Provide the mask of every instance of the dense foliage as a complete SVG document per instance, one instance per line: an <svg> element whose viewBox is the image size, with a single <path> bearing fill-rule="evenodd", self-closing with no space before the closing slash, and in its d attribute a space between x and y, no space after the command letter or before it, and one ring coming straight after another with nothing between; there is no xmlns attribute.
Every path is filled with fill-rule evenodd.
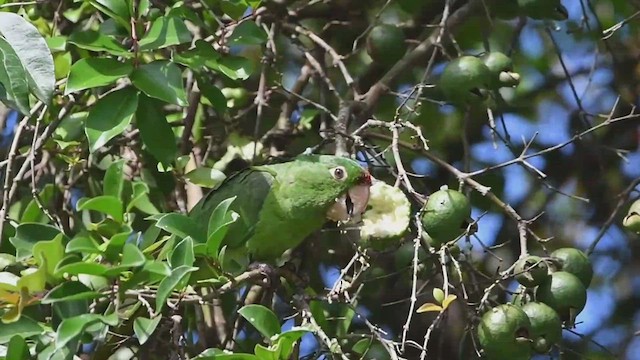
<svg viewBox="0 0 640 360"><path fill-rule="evenodd" d="M2 201L0 221L0 355L8 359L258 359L506 359L553 358L574 359L640 359L640 276L636 259L640 253L640 124L637 113L639 73L637 68L640 2L623 0L324 0L183 0L64 0L19 2L0 0L0 93ZM235 172L250 165L284 162L301 153L326 153L355 158L379 181L371 186L370 208L360 224L328 224L287 255L288 262L227 267L232 252L223 240L230 225L243 216L231 210L232 197L220 203L208 220L206 235L188 212L201 198Z"/></svg>

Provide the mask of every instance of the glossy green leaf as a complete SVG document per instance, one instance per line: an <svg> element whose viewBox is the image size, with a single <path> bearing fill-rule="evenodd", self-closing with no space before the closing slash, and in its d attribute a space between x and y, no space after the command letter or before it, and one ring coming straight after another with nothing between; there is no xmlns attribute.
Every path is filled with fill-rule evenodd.
<svg viewBox="0 0 640 360"><path fill-rule="evenodd" d="M161 163L165 166L169 166L173 162L177 155L178 149L176 144L175 135L162 110L162 103L154 99L141 95L139 101L138 109L136 113L136 124L139 128L143 143L151 154Z"/></svg>
<svg viewBox="0 0 640 360"><path fill-rule="evenodd" d="M121 199L124 187L124 167L125 159L119 159L119 160L112 162L107 169L105 174L103 186L103 194L114 197L118 199Z"/></svg>
<svg viewBox="0 0 640 360"><path fill-rule="evenodd" d="M231 224L235 222L240 217L237 213L229 210L230 204L234 201L236 197L232 197L223 201L219 204L216 207L212 213L208 221L207 240L206 247L208 256L217 257L220 246Z"/></svg>
<svg viewBox="0 0 640 360"><path fill-rule="evenodd" d="M105 35L100 32L91 30L86 30L84 31L77 31L72 33L68 39L68 42L71 43L80 48L92 51L101 52L106 52L113 55L120 56L129 56L131 55L117 40L112 37Z"/></svg>
<svg viewBox="0 0 640 360"><path fill-rule="evenodd" d="M63 301L69 301L87 299L94 299L104 295L89 288L79 281L67 281L55 287L48 292L41 301L42 304L50 304Z"/></svg>
<svg viewBox="0 0 640 360"><path fill-rule="evenodd" d="M13 108L25 115L29 114L30 109L29 98L29 88L27 75L17 55L8 42L0 36L0 100L8 106Z"/></svg>
<svg viewBox="0 0 640 360"><path fill-rule="evenodd" d="M87 327L100 322L112 326L116 326L118 323L118 318L115 314L104 316L96 314L85 314L63 320L58 327L56 333L56 348L63 348L65 345L79 336L84 332Z"/></svg>
<svg viewBox="0 0 640 360"><path fill-rule="evenodd" d="M170 295L174 291L178 291L182 290L179 285L185 286L189 276L191 272L195 271L199 268L187 266L181 266L174 269L171 274L162 281L159 286L156 295L156 303L155 310L158 314L162 309Z"/></svg>
<svg viewBox="0 0 640 360"><path fill-rule="evenodd" d="M46 275L52 277L55 275L55 270L58 264L64 258L64 247L62 242L65 234L59 234L54 239L46 241L40 241L33 246L32 252L40 269L44 270Z"/></svg>
<svg viewBox="0 0 640 360"><path fill-rule="evenodd" d="M32 222L42 223L46 223L50 220L44 213L35 199L32 199L29 203L25 208L25 210L20 220L21 223ZM56 190L53 184L46 184L43 189L39 192L38 197L42 205L46 208L49 204L53 197Z"/></svg>
<svg viewBox="0 0 640 360"><path fill-rule="evenodd" d="M20 289L27 289L27 293L31 294L43 291L46 287L47 274L45 267L41 267L37 268L29 268L22 271L22 275L18 281L17 286Z"/></svg>
<svg viewBox="0 0 640 360"><path fill-rule="evenodd" d="M240 19L247 9L249 5L243 0L223 0L219 3L224 13L233 19L236 20Z"/></svg>
<svg viewBox="0 0 640 360"><path fill-rule="evenodd" d="M245 305L237 312L256 328L265 338L269 339L280 332L281 328L280 323L276 315L269 309L262 305L253 304L249 305Z"/></svg>
<svg viewBox="0 0 640 360"><path fill-rule="evenodd" d="M17 226L16 233L12 238L9 239L10 241L16 249L16 260L22 261L31 256L34 245L40 241L45 241L53 239L60 234L60 230L52 226L43 224L33 223L24 223Z"/></svg>
<svg viewBox="0 0 640 360"><path fill-rule="evenodd" d="M123 222L123 206L122 201L118 198L111 196L104 195L91 198L83 198L78 201L77 206L77 210L92 210L100 212L104 214L110 215L115 221L120 223Z"/></svg>
<svg viewBox="0 0 640 360"><path fill-rule="evenodd" d="M231 44L254 45L260 45L266 42L268 38L266 32L261 28L253 21L245 21L236 26L228 40Z"/></svg>
<svg viewBox="0 0 640 360"><path fill-rule="evenodd" d="M139 45L140 50L153 50L184 43L191 41L192 36L183 20L179 18L171 16L161 16L152 23L151 27L145 36L140 40Z"/></svg>
<svg viewBox="0 0 640 360"><path fill-rule="evenodd" d="M64 52L66 49L66 44L68 40L66 36L53 36L45 38L45 42L46 42L48 47L51 51L53 53Z"/></svg>
<svg viewBox="0 0 640 360"><path fill-rule="evenodd" d="M279 346L270 347L266 347L260 344L256 344L254 351L255 355L261 360L279 360Z"/></svg>
<svg viewBox="0 0 640 360"><path fill-rule="evenodd" d="M142 65L137 68L131 73L130 78L134 86L149 96L175 105L183 106L187 106L187 98L182 79L182 73L179 67L173 63L168 61L156 61L151 63Z"/></svg>
<svg viewBox="0 0 640 360"><path fill-rule="evenodd" d="M136 267L144 265L146 261L144 254L139 250L137 246L131 243L126 243L123 249L123 253L121 263L120 265L126 267Z"/></svg>
<svg viewBox="0 0 640 360"><path fill-rule="evenodd" d="M233 56L230 55L219 58L217 64L213 68L233 80L245 80L250 77L254 70L253 64L248 59L238 56Z"/></svg>
<svg viewBox="0 0 640 360"><path fill-rule="evenodd" d="M147 214L159 214L160 212L151 201L148 196L149 192L149 188L148 185L142 182L132 182L132 196L130 201L127 207L127 212L131 211L134 207L143 212Z"/></svg>
<svg viewBox="0 0 640 360"><path fill-rule="evenodd" d="M180 266L193 266L195 261L194 248L194 243L192 237L186 237L175 246L173 250L170 254L168 259L171 268L176 268Z"/></svg>
<svg viewBox="0 0 640 360"><path fill-rule="evenodd" d="M211 84L204 79L199 77L198 81L198 85L204 98L209 101L209 102L219 114L224 114L227 110L227 100L219 88Z"/></svg>
<svg viewBox="0 0 640 360"><path fill-rule="evenodd" d="M120 25L126 29L130 28L131 7L131 2L124 0L90 0L90 3L99 10L104 13L110 17Z"/></svg>
<svg viewBox="0 0 640 360"><path fill-rule="evenodd" d="M205 167L199 167L183 175L187 180L193 184L203 187L212 188L216 187L226 179L226 177L224 173L216 169Z"/></svg>
<svg viewBox="0 0 640 360"><path fill-rule="evenodd" d="M194 220L182 214L176 213L169 213L162 216L155 225L156 226L170 233L183 238L190 236L196 241L203 238L198 232L198 225L194 221Z"/></svg>
<svg viewBox="0 0 640 360"><path fill-rule="evenodd" d="M111 93L100 99L90 111L86 121L85 132L89 141L89 151L94 152L102 147L110 140L123 132L130 123L136 110L138 101L137 92L132 88L125 88Z"/></svg>
<svg viewBox="0 0 640 360"><path fill-rule="evenodd" d="M86 89L104 86L116 82L117 80L127 76L132 72L133 68L130 63L123 63L113 58L88 58L79 60L71 66L69 76L65 90L65 94L77 92Z"/></svg>
<svg viewBox="0 0 640 360"><path fill-rule="evenodd" d="M135 318L133 326L134 332L137 338L140 345L143 345L150 337L153 333L157 327L159 323L163 316L158 315L151 319L143 317L139 317Z"/></svg>
<svg viewBox="0 0 640 360"><path fill-rule="evenodd" d="M65 251L67 253L81 252L84 253L98 253L102 252L98 248L98 244L91 238L87 236L77 236L69 241L66 246Z"/></svg>
<svg viewBox="0 0 640 360"><path fill-rule="evenodd" d="M102 276L106 273L109 268L102 264L96 263L80 262L69 264L57 268L55 273L59 276L66 274L71 275L86 274L91 275Z"/></svg>
<svg viewBox="0 0 640 360"><path fill-rule="evenodd" d="M257 356L252 354L235 353L229 354L231 353L226 353L222 350L214 348L213 348L202 351L204 352L197 355L194 359L201 360L261 360Z"/></svg>
<svg viewBox="0 0 640 360"><path fill-rule="evenodd" d="M0 12L0 33L11 46L17 55L26 71L30 90L40 100L46 104L50 102L55 86L55 74L52 54L48 47L46 42L40 34L37 28L17 14L5 12Z"/></svg>
<svg viewBox="0 0 640 360"><path fill-rule="evenodd" d="M54 132L54 138L69 142L76 140L80 140L84 133L84 124L87 118L88 112L83 111L79 111L67 115L63 118Z"/></svg>
<svg viewBox="0 0 640 360"><path fill-rule="evenodd" d="M21 335L17 334L11 338L7 347L7 351L5 356L5 360L20 360L29 359L31 356L29 352L29 349L25 340Z"/></svg>
<svg viewBox="0 0 640 360"><path fill-rule="evenodd" d="M21 316L16 322L8 323L4 323L0 324L0 344L5 344L9 342L12 337L18 334L25 338L29 338L33 336L42 334L45 330L42 325L27 316Z"/></svg>

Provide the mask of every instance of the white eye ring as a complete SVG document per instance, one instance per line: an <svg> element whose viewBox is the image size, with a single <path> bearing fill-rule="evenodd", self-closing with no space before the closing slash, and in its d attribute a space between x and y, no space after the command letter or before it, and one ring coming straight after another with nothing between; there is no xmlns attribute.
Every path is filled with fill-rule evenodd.
<svg viewBox="0 0 640 360"><path fill-rule="evenodd" d="M347 176L347 172L345 168L341 166L331 169L331 174L334 179L341 181L345 180Z"/></svg>

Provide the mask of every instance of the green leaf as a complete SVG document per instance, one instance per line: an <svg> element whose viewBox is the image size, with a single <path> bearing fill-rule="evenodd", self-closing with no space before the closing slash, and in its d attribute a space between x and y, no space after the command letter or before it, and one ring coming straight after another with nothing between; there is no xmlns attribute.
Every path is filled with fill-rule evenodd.
<svg viewBox="0 0 640 360"><path fill-rule="evenodd" d="M111 196L104 195L91 198L83 198L78 201L77 206L77 210L93 210L109 215L117 222L122 223L124 219L123 216L123 206L122 201L118 198Z"/></svg>
<svg viewBox="0 0 640 360"><path fill-rule="evenodd" d="M144 265L146 261L144 254L137 248L137 246L131 243L125 243L123 250L122 260L120 265L124 267L136 267Z"/></svg>
<svg viewBox="0 0 640 360"><path fill-rule="evenodd" d="M173 250L170 254L168 260L171 268L176 268L182 266L193 266L195 260L193 239L190 237L186 237L175 246Z"/></svg>
<svg viewBox="0 0 640 360"><path fill-rule="evenodd" d="M137 68L131 73L130 78L134 86L149 96L175 105L183 106L187 106L187 98L183 83L181 70L178 66L171 62L167 61L155 61L151 63L142 65Z"/></svg>
<svg viewBox="0 0 640 360"><path fill-rule="evenodd" d="M17 334L12 337L8 345L7 350L5 357L6 360L22 360L31 358L27 344L22 336Z"/></svg>
<svg viewBox="0 0 640 360"><path fill-rule="evenodd" d="M76 140L80 140L83 135L84 129L84 124L87 118L88 112L79 111L71 114L66 115L60 122L58 126L54 132L54 137L68 142Z"/></svg>
<svg viewBox="0 0 640 360"><path fill-rule="evenodd" d="M193 184L203 187L212 188L216 187L227 178L223 172L216 169L205 167L200 167L191 171L184 175L187 180Z"/></svg>
<svg viewBox="0 0 640 360"><path fill-rule="evenodd" d="M37 201L33 198L25 208L19 223L35 222L40 223L47 223L49 219L40 208L40 207ZM43 189L39 192L38 196L42 204L45 208L49 204L52 199L56 189L53 184L46 184Z"/></svg>
<svg viewBox="0 0 640 360"><path fill-rule="evenodd" d="M116 56L132 56L118 41L111 37L103 34L101 32L90 30L85 30L83 31L76 31L72 33L68 39L68 42L73 44L80 48L92 51L100 52L103 51Z"/></svg>
<svg viewBox="0 0 640 360"><path fill-rule="evenodd" d="M293 350L295 343L307 333L312 332L312 328L301 326L297 326L289 330L276 335L272 340L280 350L280 359L289 359Z"/></svg>
<svg viewBox="0 0 640 360"><path fill-rule="evenodd" d="M136 110L138 99L137 92L131 88L124 88L110 93L99 100L91 110L86 121L85 131L90 144L89 149L92 153L104 146L109 140L122 133L130 123Z"/></svg>
<svg viewBox="0 0 640 360"><path fill-rule="evenodd" d="M67 244L65 250L66 253L82 252L83 253L102 253L98 248L98 244L90 237L80 235L70 240Z"/></svg>
<svg viewBox="0 0 640 360"><path fill-rule="evenodd" d="M315 109L305 109L301 114L299 124L302 128L306 129L310 129L311 128L313 119L319 114L319 110Z"/></svg>
<svg viewBox="0 0 640 360"><path fill-rule="evenodd" d="M268 348L260 344L256 344L254 351L255 355L261 360L279 360L279 347L275 346L278 349L274 349L270 347Z"/></svg>
<svg viewBox="0 0 640 360"><path fill-rule="evenodd" d="M36 293L44 290L46 286L46 270L43 266L39 268L29 268L22 271L22 275L18 281L17 286L20 289L27 289L27 293L30 294Z"/></svg>
<svg viewBox="0 0 640 360"><path fill-rule="evenodd" d="M78 337L84 332L86 328L97 323L101 322L107 325L114 326L118 325L118 318L116 314L113 314L105 316L94 314L84 314L63 320L57 328L56 337L56 348L61 349L68 343Z"/></svg>
<svg viewBox="0 0 640 360"><path fill-rule="evenodd" d="M447 309L450 305L451 303L457 299L457 296L452 294L449 294L444 300L442 304L443 309Z"/></svg>
<svg viewBox="0 0 640 360"><path fill-rule="evenodd" d="M416 311L417 313L430 312L439 312L443 310L443 308L439 305L431 303L425 303L419 307Z"/></svg>
<svg viewBox="0 0 640 360"><path fill-rule="evenodd" d="M229 55L223 57L219 59L216 65L211 68L220 72L228 77L233 80L245 80L249 78L254 70L253 65L250 60L242 57Z"/></svg>
<svg viewBox="0 0 640 360"><path fill-rule="evenodd" d="M49 37L45 38L45 43L46 41L48 47L52 52L53 53L64 52L66 49L67 37L65 36L51 36L53 37Z"/></svg>
<svg viewBox="0 0 640 360"><path fill-rule="evenodd" d="M133 68L130 63L123 63L113 58L88 58L79 60L71 66L69 76L65 90L65 95L83 90L107 85L115 82L119 79L128 75L132 72Z"/></svg>
<svg viewBox="0 0 640 360"><path fill-rule="evenodd" d="M17 226L16 233L12 238L9 239L16 249L16 261L22 261L31 256L34 245L40 241L45 241L53 239L60 234L60 230L52 226L38 223L24 223Z"/></svg>
<svg viewBox="0 0 640 360"><path fill-rule="evenodd" d="M86 274L91 275L102 276L106 273L109 268L102 264L96 263L92 263L79 262L75 263L69 264L56 268L56 276L61 276L65 274L71 275Z"/></svg>
<svg viewBox="0 0 640 360"><path fill-rule="evenodd" d="M19 111L24 115L28 115L30 111L29 96L29 87L26 73L18 56L7 41L0 37L0 101L4 102L7 106L14 108Z"/></svg>
<svg viewBox="0 0 640 360"><path fill-rule="evenodd" d="M128 30L130 27L130 21L131 13L130 2L126 0L90 0L90 3L96 8L110 17L114 20L121 26Z"/></svg>
<svg viewBox="0 0 640 360"><path fill-rule="evenodd" d="M266 32L261 28L253 21L245 21L236 26L228 40L231 44L254 45L260 45L266 42L268 38Z"/></svg>
<svg viewBox="0 0 640 360"><path fill-rule="evenodd" d="M104 296L98 292L92 290L79 281L69 281L61 284L49 291L41 301L42 304L50 304L64 301L68 301L90 299L95 299Z"/></svg>
<svg viewBox="0 0 640 360"><path fill-rule="evenodd" d="M119 159L119 160L112 162L107 169L105 174L103 186L103 194L117 198L117 199L121 199L124 186L124 167L125 159Z"/></svg>
<svg viewBox="0 0 640 360"><path fill-rule="evenodd" d="M218 204L212 213L208 221L207 240L206 247L208 255L214 258L217 257L220 246L231 224L235 222L240 217L235 211L229 211L229 207L236 197L231 197L233 198L226 199Z"/></svg>
<svg viewBox="0 0 640 360"><path fill-rule="evenodd" d="M245 1L241 0L222 0L220 3L221 8L225 14L232 18L232 19L236 20L240 19L245 12L248 7L248 5Z"/></svg>
<svg viewBox="0 0 640 360"><path fill-rule="evenodd" d="M212 85L203 78L198 78L198 86L200 89L202 94L210 103L214 108L220 115L224 114L227 110L227 99L223 94L220 89L213 85Z"/></svg>
<svg viewBox="0 0 640 360"><path fill-rule="evenodd" d="M62 243L64 236L65 235L61 233L53 239L48 241L41 241L35 244L32 249L34 258L38 264L40 269L44 270L47 276L54 277L56 267L63 258L64 256L64 247Z"/></svg>
<svg viewBox="0 0 640 360"><path fill-rule="evenodd" d="M151 27L145 36L140 40L139 45L140 50L155 50L174 45L190 42L192 38L191 34L188 29L183 20L179 18L171 16L161 16L152 23Z"/></svg>
<svg viewBox="0 0 640 360"><path fill-rule="evenodd" d="M269 309L264 306L255 304L246 305L237 311L242 316L258 330L265 338L269 339L276 334L280 333L281 329L280 323L276 315Z"/></svg>
<svg viewBox="0 0 640 360"><path fill-rule="evenodd" d="M10 323L4 323L0 324L0 344L5 344L9 342L11 338L17 334L19 334L25 338L29 338L33 336L43 334L44 330L45 330L43 326L29 317L22 315L17 321Z"/></svg>
<svg viewBox="0 0 640 360"><path fill-rule="evenodd" d="M205 350L201 353L197 355L194 359L201 360L260 360L258 357L252 354L232 353L226 353L222 350L214 348L210 348Z"/></svg>
<svg viewBox="0 0 640 360"><path fill-rule="evenodd" d="M163 316L159 315L151 319L143 317L139 317L135 318L133 326L134 332L137 338L140 345L143 345L149 338L153 334Z"/></svg>
<svg viewBox="0 0 640 360"><path fill-rule="evenodd" d="M138 109L136 112L136 124L139 129L144 144L152 155L161 163L167 167L173 162L177 155L178 151L175 139L175 135L162 110L162 104L157 100L141 95L139 101Z"/></svg>
<svg viewBox="0 0 640 360"><path fill-rule="evenodd" d="M39 100L46 104L50 102L55 86L55 74L52 54L48 47L46 42L35 27L33 25L17 14L5 12L0 12L0 33L11 46L20 60L27 73L27 77L30 89Z"/></svg>
<svg viewBox="0 0 640 360"><path fill-rule="evenodd" d="M199 268L195 267L185 266L180 266L172 271L171 275L162 280L158 288L156 295L156 305L155 309L156 313L160 313L164 305L172 292L178 288L177 290L181 290L178 286L180 285L185 286L189 276L191 272L195 271Z"/></svg>
<svg viewBox="0 0 640 360"><path fill-rule="evenodd" d="M203 239L204 237L200 235L197 229L199 228L194 220L182 214L176 213L169 213L162 216L157 222L155 226L164 230L181 238L192 237L194 240Z"/></svg>
<svg viewBox="0 0 640 360"><path fill-rule="evenodd" d="M130 212L134 207L147 214L159 214L160 212L150 200L148 194L150 190L147 184L142 182L132 182L132 194L131 199L127 207L127 212Z"/></svg>

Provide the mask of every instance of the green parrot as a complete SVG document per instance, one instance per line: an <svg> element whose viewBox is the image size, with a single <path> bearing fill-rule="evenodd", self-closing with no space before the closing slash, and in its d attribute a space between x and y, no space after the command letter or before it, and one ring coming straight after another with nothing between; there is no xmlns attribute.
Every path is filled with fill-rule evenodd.
<svg viewBox="0 0 640 360"><path fill-rule="evenodd" d="M370 173L355 161L347 158L325 155L302 155L289 162L251 167L241 171L227 178L223 183L200 200L188 214L200 226L206 227L213 211L221 201L236 196L229 208L240 215L239 219L231 225L221 244L231 249L246 250L253 261L275 262L286 250L296 247L309 235L322 227L327 220L346 222L358 218L366 210L371 182Z"/></svg>

